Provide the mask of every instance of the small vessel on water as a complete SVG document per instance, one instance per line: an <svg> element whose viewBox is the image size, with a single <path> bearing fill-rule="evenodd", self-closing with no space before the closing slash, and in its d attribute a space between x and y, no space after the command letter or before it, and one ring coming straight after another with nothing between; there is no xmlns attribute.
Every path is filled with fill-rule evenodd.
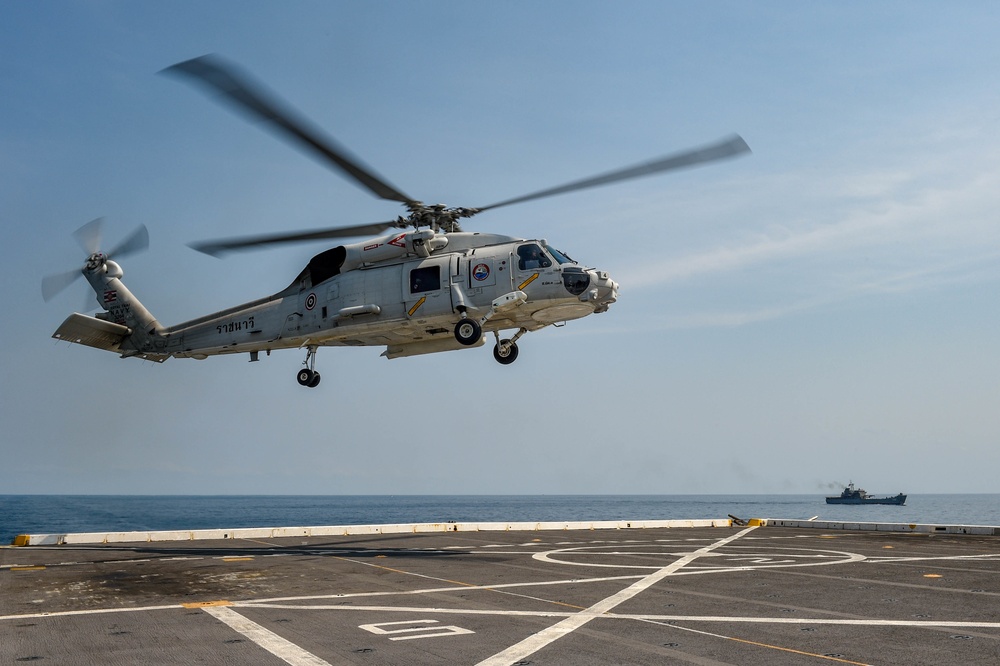
<svg viewBox="0 0 1000 666"><path fill-rule="evenodd" d="M869 495L864 489L856 488L852 481L843 491L840 496L834 497L826 497L826 504L851 504L849 505L861 504L903 505L906 499L906 495L902 493L892 496L877 497Z"/></svg>

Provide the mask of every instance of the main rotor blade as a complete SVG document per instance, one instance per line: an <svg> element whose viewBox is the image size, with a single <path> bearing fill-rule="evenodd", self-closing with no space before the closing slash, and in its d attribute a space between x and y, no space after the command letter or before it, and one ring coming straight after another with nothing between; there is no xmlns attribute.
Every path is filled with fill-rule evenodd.
<svg viewBox="0 0 1000 666"><path fill-rule="evenodd" d="M641 164L573 182L478 208L477 212L584 189L604 185L623 180L636 178L660 172L679 169L736 156L750 151L749 147L739 134L724 141Z"/></svg>
<svg viewBox="0 0 1000 666"><path fill-rule="evenodd" d="M118 258L148 249L149 239L148 231L145 225L141 225L132 234L107 253L109 257Z"/></svg>
<svg viewBox="0 0 1000 666"><path fill-rule="evenodd" d="M209 255L218 257L229 252L252 249L259 246L326 239L343 238L378 234L387 229L398 226L396 221L362 225L278 234L270 234L230 239L224 239L191 243L189 247Z"/></svg>
<svg viewBox="0 0 1000 666"><path fill-rule="evenodd" d="M322 160L335 167L380 198L406 203L414 201L366 167L330 137L326 136L294 111L237 68L216 55L206 55L167 67L162 72L189 76L221 94L223 98L239 109L265 122Z"/></svg>
<svg viewBox="0 0 1000 666"><path fill-rule="evenodd" d="M42 280L42 293L43 299L46 303L65 289L82 276L82 271L78 269L63 273L46 276Z"/></svg>

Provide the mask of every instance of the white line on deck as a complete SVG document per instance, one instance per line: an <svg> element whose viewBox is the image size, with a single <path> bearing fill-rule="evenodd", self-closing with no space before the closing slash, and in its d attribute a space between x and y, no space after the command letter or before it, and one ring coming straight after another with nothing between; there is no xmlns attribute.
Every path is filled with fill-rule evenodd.
<svg viewBox="0 0 1000 666"><path fill-rule="evenodd" d="M957 620L959 621L937 620L884 619L859 618L850 619L819 617L798 617L670 615L633 613L604 613L599 616L604 619L670 622L741 623L758 624L860 626L927 628L973 628L1000 629L1000 622ZM384 612L393 613L517 617L560 617L571 620L586 612L509 610L402 606L304 605L272 603L233 602L233 607L261 608L285 610L333 611L346 612Z"/></svg>
<svg viewBox="0 0 1000 666"><path fill-rule="evenodd" d="M896 557L869 557L868 561L873 564L888 563L897 563L927 561L967 561L986 560L988 561L1000 558L1000 554L992 553L987 554L971 555L939 556Z"/></svg>
<svg viewBox="0 0 1000 666"><path fill-rule="evenodd" d="M90 609L82 610L43 612L18 614L4 615L0 615L0 621L9 620L37 619L42 618L84 615L141 612L174 609L178 609L182 608L182 604L172 604L170 605L162 605L135 607Z"/></svg>
<svg viewBox="0 0 1000 666"><path fill-rule="evenodd" d="M699 549L680 558L669 565L643 578L624 589L563 620L480 662L477 666L504 666L523 660L540 649L579 628L597 617L610 611L700 557L753 531L758 528L751 527Z"/></svg>
<svg viewBox="0 0 1000 666"><path fill-rule="evenodd" d="M642 575L625 575L619 576L588 578L576 578L555 580L480 585L451 585L446 587L424 588L413 590L398 590L382 591L283 597L241 601L236 605L245 606L272 603L298 601L313 601L362 597L415 595L454 592L466 592L474 590L503 590L511 588L594 583L640 579Z"/></svg>
<svg viewBox="0 0 1000 666"><path fill-rule="evenodd" d="M292 666L331 666L328 662L320 658L227 607L204 607L204 611Z"/></svg>

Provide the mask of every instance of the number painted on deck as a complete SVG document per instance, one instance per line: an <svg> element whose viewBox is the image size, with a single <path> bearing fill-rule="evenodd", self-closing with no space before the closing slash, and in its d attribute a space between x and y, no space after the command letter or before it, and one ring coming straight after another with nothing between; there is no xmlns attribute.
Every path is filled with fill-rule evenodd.
<svg viewBox="0 0 1000 666"><path fill-rule="evenodd" d="M452 625L440 626L411 626L415 625L437 625L438 621L431 619L420 619L422 620L400 621L359 625L359 628L374 634L390 636L389 640L395 641L469 634L476 632ZM395 634L408 634L401 636L392 636ZM398 628L387 629L383 627L400 627ZM411 625L408 629L405 625Z"/></svg>

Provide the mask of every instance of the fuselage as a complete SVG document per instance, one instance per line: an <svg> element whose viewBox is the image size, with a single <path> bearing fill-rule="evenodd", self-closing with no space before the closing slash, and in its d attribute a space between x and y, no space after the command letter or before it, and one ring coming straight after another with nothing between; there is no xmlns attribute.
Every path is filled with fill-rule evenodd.
<svg viewBox="0 0 1000 666"><path fill-rule="evenodd" d="M315 256L290 286L274 295L167 328L149 340L142 351L176 357L205 358L212 355L315 346L385 346L387 358L462 348L451 332L459 316L479 317L490 311L494 301L508 294L524 294L524 300L494 313L481 325L484 332L511 329L533 330L606 310L617 299L617 285L606 273L583 267L541 240L527 240L501 235L458 232L445 235L426 231L392 234L353 245L339 246Z"/></svg>

